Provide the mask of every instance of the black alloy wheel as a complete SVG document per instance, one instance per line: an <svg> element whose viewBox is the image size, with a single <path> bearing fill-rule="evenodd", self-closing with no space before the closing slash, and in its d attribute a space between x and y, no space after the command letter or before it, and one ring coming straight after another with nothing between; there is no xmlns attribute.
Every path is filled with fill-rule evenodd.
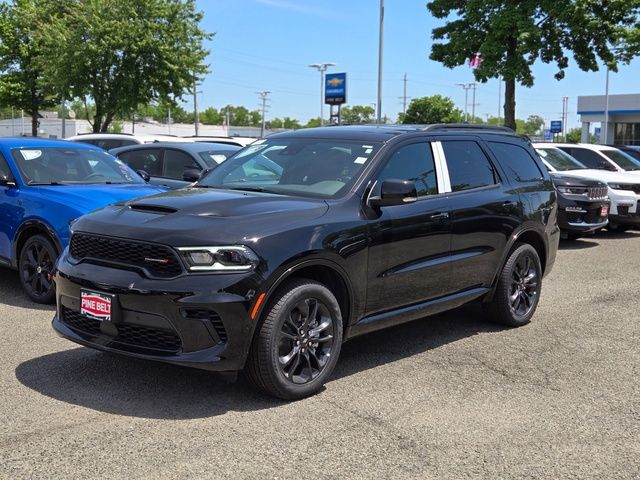
<svg viewBox="0 0 640 480"><path fill-rule="evenodd" d="M317 378L326 366L331 356L333 344L333 320L327 306L316 298L305 298L296 304L286 317L278 335L278 346L279 364L283 375L291 382L295 384L305 384Z"/></svg>
<svg viewBox="0 0 640 480"><path fill-rule="evenodd" d="M55 296L55 287L53 279L53 271L56 259L58 255L57 251L49 239L42 235L34 235L27 240L20 253L19 260L19 273L21 282L24 290L31 300L37 303L44 304L48 304L53 303Z"/></svg>
<svg viewBox="0 0 640 480"><path fill-rule="evenodd" d="M343 331L341 310L336 298L326 286L312 280L302 279L295 279L284 283L265 310L262 324L258 326L247 362L245 372L250 382L266 393L288 400L303 398L319 391L334 369L341 349Z"/></svg>
<svg viewBox="0 0 640 480"><path fill-rule="evenodd" d="M542 283L542 272L541 263L537 252L531 245L517 243L513 248L501 272L493 297L486 307L488 315L491 320L504 325L515 327L522 326L529 323L536 310L539 300Z"/></svg>

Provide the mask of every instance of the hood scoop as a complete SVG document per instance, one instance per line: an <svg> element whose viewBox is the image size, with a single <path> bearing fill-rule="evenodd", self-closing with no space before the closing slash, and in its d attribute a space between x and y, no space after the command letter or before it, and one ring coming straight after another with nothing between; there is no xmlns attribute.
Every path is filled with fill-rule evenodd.
<svg viewBox="0 0 640 480"><path fill-rule="evenodd" d="M131 204L128 206L131 210L157 214L161 215L165 215L178 212L178 210L174 208L160 205L146 204L141 204L137 203L135 204Z"/></svg>

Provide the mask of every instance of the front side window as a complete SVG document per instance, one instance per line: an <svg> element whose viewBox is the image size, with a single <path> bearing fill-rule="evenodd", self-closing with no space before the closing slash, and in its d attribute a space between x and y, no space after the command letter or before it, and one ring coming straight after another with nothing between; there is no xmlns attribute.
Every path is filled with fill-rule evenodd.
<svg viewBox="0 0 640 480"><path fill-rule="evenodd" d="M44 148L29 148L13 149L11 153L26 183L30 185L41 184L51 185L62 184L102 184L129 183L145 183L127 165L106 152L81 148L63 147L48 147Z"/></svg>
<svg viewBox="0 0 640 480"><path fill-rule="evenodd" d="M325 139L291 137L260 140L236 154L206 175L196 186L201 187L256 191L316 198L336 198L344 195L355 182L367 163L379 149L381 145L375 142L365 142L337 139Z"/></svg>
<svg viewBox="0 0 640 480"><path fill-rule="evenodd" d="M613 150L602 150L601 153L611 160L624 170L631 171L640 170L640 164L634 158L627 154L621 151L611 149Z"/></svg>
<svg viewBox="0 0 640 480"><path fill-rule="evenodd" d="M7 162L2 153L0 153L0 176L4 175L5 176L11 181L13 180L13 176Z"/></svg>
<svg viewBox="0 0 640 480"><path fill-rule="evenodd" d="M409 180L415 182L418 197L437 194L438 190L436 177L435 166L430 144L424 142L402 146L391 155L387 163L378 177L379 182L390 179L403 180Z"/></svg>
<svg viewBox="0 0 640 480"><path fill-rule="evenodd" d="M489 142L490 147L511 180L519 182L527 182L539 180L543 177L541 172L536 162L526 149L518 145L499 142Z"/></svg>
<svg viewBox="0 0 640 480"><path fill-rule="evenodd" d="M193 160L191 156L184 152L172 149L166 149L164 153L163 166L163 177L182 180L185 171L194 169L201 170L200 166Z"/></svg>
<svg viewBox="0 0 640 480"><path fill-rule="evenodd" d="M444 141L442 144L445 155L449 173L451 188L453 192L461 191L494 185L498 181L496 172L493 166L478 144L474 141L461 141Z"/></svg>
<svg viewBox="0 0 640 480"><path fill-rule="evenodd" d="M593 169L601 169L613 171L616 171L616 168L595 152L585 148L567 147L560 147L562 149L587 167Z"/></svg>

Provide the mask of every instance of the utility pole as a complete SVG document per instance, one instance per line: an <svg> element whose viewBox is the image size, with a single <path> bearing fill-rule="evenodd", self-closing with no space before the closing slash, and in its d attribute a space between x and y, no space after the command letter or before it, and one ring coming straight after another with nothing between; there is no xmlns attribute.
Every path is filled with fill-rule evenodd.
<svg viewBox="0 0 640 480"><path fill-rule="evenodd" d="M202 93L197 91L197 80L195 77L194 79L193 103L194 105L194 114L195 136L199 136L199 117L197 97L198 93Z"/></svg>
<svg viewBox="0 0 640 480"><path fill-rule="evenodd" d="M271 92L269 91L263 91L259 92L255 92L260 96L262 103L262 113L261 134L261 138L265 137L264 136L265 128L265 117L268 97Z"/></svg>
<svg viewBox="0 0 640 480"><path fill-rule="evenodd" d="M476 83L458 83L457 86L461 86L465 91L465 98L464 117L464 121L468 123L468 92L472 87Z"/></svg>
<svg viewBox="0 0 640 480"><path fill-rule="evenodd" d="M498 126L502 125L501 124L500 118L501 120L501 115L502 89L502 81L503 83L502 77L498 77L498 88L499 86L498 95L498 111L497 109L498 115L497 117L498 121Z"/></svg>
<svg viewBox="0 0 640 480"><path fill-rule="evenodd" d="M65 101L65 97L66 96L62 95L61 104L61 137L63 140L66 136L66 128Z"/></svg>
<svg viewBox="0 0 640 480"><path fill-rule="evenodd" d="M403 113L406 114L407 102L407 73L404 74L403 83Z"/></svg>
<svg viewBox="0 0 640 480"><path fill-rule="evenodd" d="M328 67L335 66L337 65L334 63L329 62L327 63L320 63L307 65L311 68L316 68L320 73L320 126L324 125L323 108L324 110L324 75Z"/></svg>
<svg viewBox="0 0 640 480"><path fill-rule="evenodd" d="M476 97L476 91L477 83L474 82L469 85L471 85L473 90L472 101L472 112L471 123L475 123L475 119Z"/></svg>
<svg viewBox="0 0 640 480"><path fill-rule="evenodd" d="M606 74L605 97L605 116L604 125L602 129L601 137L603 141L601 143L605 145L608 143L609 116L609 78L610 70L607 66Z"/></svg>
<svg viewBox="0 0 640 480"><path fill-rule="evenodd" d="M382 123L382 87L383 65L383 43L384 9L384 0L380 0L379 30L379 40L378 63L378 80L377 103L377 123L380 124Z"/></svg>
<svg viewBox="0 0 640 480"><path fill-rule="evenodd" d="M168 132L170 136L171 134L171 126L172 122L171 111L171 107L172 106L168 105Z"/></svg>
<svg viewBox="0 0 640 480"><path fill-rule="evenodd" d="M566 125L568 117L568 103L569 97L565 96L562 99L563 108L562 111L562 133L566 140Z"/></svg>

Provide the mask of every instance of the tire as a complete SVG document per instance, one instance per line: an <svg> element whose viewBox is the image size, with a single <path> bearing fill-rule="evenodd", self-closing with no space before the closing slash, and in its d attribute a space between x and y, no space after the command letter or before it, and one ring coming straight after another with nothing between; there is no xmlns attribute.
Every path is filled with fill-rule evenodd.
<svg viewBox="0 0 640 480"><path fill-rule="evenodd" d="M296 400L312 395L318 392L333 372L339 356L343 335L342 317L339 305L335 297L327 287L315 281L306 279L293 279L284 284L279 289L263 314L264 319L257 329L249 354L245 370L246 377L258 389L270 395L286 400Z"/></svg>
<svg viewBox="0 0 640 480"><path fill-rule="evenodd" d="M608 231L619 233L623 233L627 231L630 227L626 225L622 225L618 223L613 222L609 222L606 227Z"/></svg>
<svg viewBox="0 0 640 480"><path fill-rule="evenodd" d="M493 321L507 326L518 327L528 324L535 313L539 300L542 283L542 270L540 261L537 251L529 244L516 243L505 264L499 278L492 300L486 307L489 318Z"/></svg>
<svg viewBox="0 0 640 480"><path fill-rule="evenodd" d="M19 274L20 279L23 289L29 298L34 302L41 304L50 304L54 302L55 298L55 285L52 278L53 270L58 254L57 250L49 238L43 235L32 235L25 243L20 252L18 264Z"/></svg>

